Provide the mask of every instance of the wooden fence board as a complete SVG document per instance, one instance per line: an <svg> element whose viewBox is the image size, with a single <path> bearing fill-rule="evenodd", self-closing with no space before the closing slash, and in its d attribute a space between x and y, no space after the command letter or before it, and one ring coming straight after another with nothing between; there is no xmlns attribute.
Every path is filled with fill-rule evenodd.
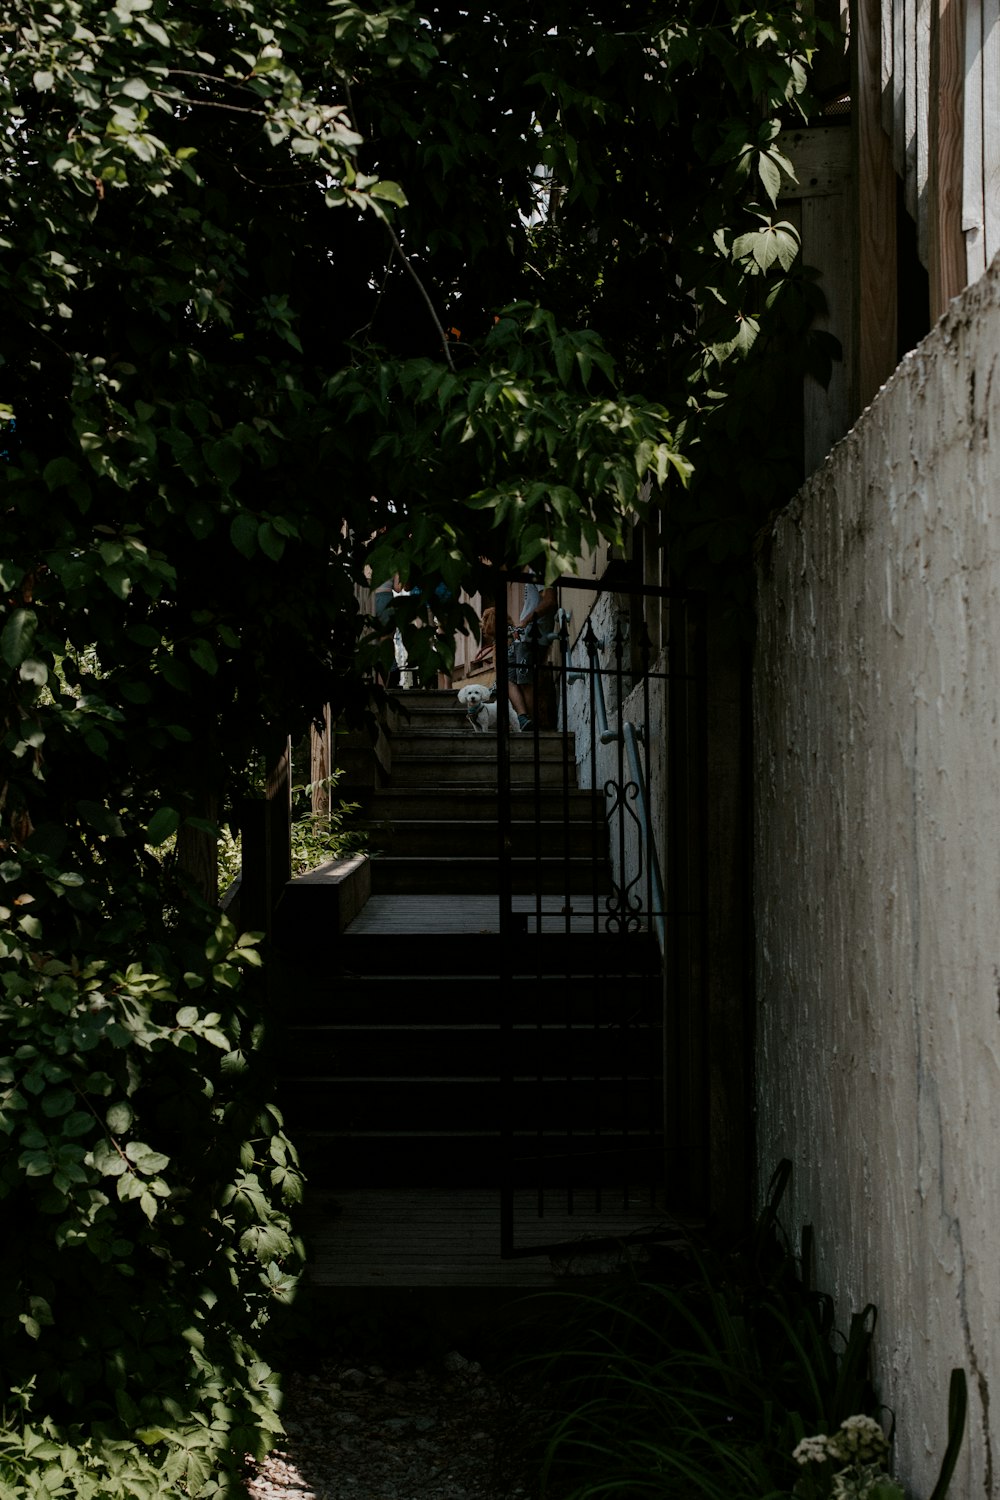
<svg viewBox="0 0 1000 1500"><path fill-rule="evenodd" d="M895 105L894 40L895 17L893 0L881 0L881 117L882 127L887 136L893 138Z"/></svg>
<svg viewBox="0 0 1000 1500"><path fill-rule="evenodd" d="M879 96L881 23L875 0L857 0L852 14L854 43L852 90L856 121L856 162L853 174L857 255L854 306L857 312L856 397L859 408L867 404L896 365L897 318L895 190L891 146L881 129ZM906 0L908 16L915 0Z"/></svg>
<svg viewBox="0 0 1000 1500"><path fill-rule="evenodd" d="M906 210L913 221L917 222L917 161L918 139L917 115L919 106L917 56L917 0L902 0L905 57L904 132L904 198Z"/></svg>
<svg viewBox="0 0 1000 1500"><path fill-rule="evenodd" d="M989 265L1000 248L1000 0L982 0L982 64L983 94L982 115L984 252L985 264Z"/></svg>
<svg viewBox="0 0 1000 1500"><path fill-rule="evenodd" d="M915 33L916 57L916 109L915 114L916 148L914 160L917 237L919 258L925 267L929 267L931 233L928 192L928 180L930 157L929 124L931 80L931 43L932 5L938 0L916 0Z"/></svg>
<svg viewBox="0 0 1000 1500"><path fill-rule="evenodd" d="M902 0L893 0L893 109L892 152L894 169L898 177L904 178L906 169L906 100L907 64L905 22L905 6Z"/></svg>
<svg viewBox="0 0 1000 1500"><path fill-rule="evenodd" d="M963 71L965 42L962 0L933 0L932 14L929 137L928 211L930 316L933 323L967 282L965 245L962 230L963 182Z"/></svg>
<svg viewBox="0 0 1000 1500"><path fill-rule="evenodd" d="M983 80L982 59L983 37L983 0L967 0L965 12L964 106L963 181L962 228L965 239L967 280L972 282L986 270L983 173Z"/></svg>

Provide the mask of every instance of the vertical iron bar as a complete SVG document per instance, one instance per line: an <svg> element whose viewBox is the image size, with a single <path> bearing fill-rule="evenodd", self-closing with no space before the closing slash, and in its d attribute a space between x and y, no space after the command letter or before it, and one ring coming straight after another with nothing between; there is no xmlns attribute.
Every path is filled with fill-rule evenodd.
<svg viewBox="0 0 1000 1500"><path fill-rule="evenodd" d="M592 897L593 931L595 938L600 930L599 919L599 870L596 855L599 846L602 852L601 864L607 864L610 860L609 837L606 820L603 816L598 817L598 792L604 798L603 787L599 787L597 748L596 673L601 669L596 638L590 619L588 619L584 637L588 662L587 679L589 702L589 740L591 848L592 854Z"/></svg>
<svg viewBox="0 0 1000 1500"><path fill-rule="evenodd" d="M539 639L540 631L536 621L531 621L525 632L528 658L531 664L531 687L532 751L534 810L534 845L535 853L533 878L534 882L536 932L542 933L544 904L543 895L544 847L542 840L542 770L540 728L538 717L541 684L539 655L541 647Z"/></svg>
<svg viewBox="0 0 1000 1500"><path fill-rule="evenodd" d="M564 1030L567 1122L568 1126L566 1207L568 1217L575 1211L574 1192L575 1161L573 1149L575 1136L573 1112L576 1106L576 1069L573 1026L575 999L575 987L572 980L572 921L574 893L572 843L570 815L570 766L568 720L568 691L566 681L566 666L568 651L568 626L563 618L558 637L558 657L561 668L558 696L554 691L550 699L557 700L562 724L561 737L564 901L563 945L566 957L563 985L564 995Z"/></svg>
<svg viewBox="0 0 1000 1500"><path fill-rule="evenodd" d="M650 749L652 734L650 711L650 641L648 631L644 622L640 650L640 659L642 678L643 727L643 769L646 793L644 801L644 826L643 830L646 885L647 930L651 935L655 932L653 882L653 856L655 848L652 821L653 800L651 774L651 754Z"/></svg>
<svg viewBox="0 0 1000 1500"><path fill-rule="evenodd" d="M602 1156L601 1061L602 1054L597 965L599 922L599 866L608 863L610 856L608 829L603 815L598 823L598 795L597 722L595 673L600 670L597 642L591 621L588 617L584 637L588 663L587 676L589 719L590 846L591 852L592 939L595 959L588 977L590 984L592 1063L592 1101L595 1137L595 1211L602 1212L602 1188L603 1166Z"/></svg>
<svg viewBox="0 0 1000 1500"><path fill-rule="evenodd" d="M558 700L562 727L561 735L562 777L563 862L564 868L564 933L568 943L572 928L572 902L574 894L573 869L573 853L570 811L570 743L568 725L568 691L566 681L566 664L568 652L568 629L564 619L559 633L557 647L561 665Z"/></svg>
<svg viewBox="0 0 1000 1500"><path fill-rule="evenodd" d="M628 929L626 866L626 800L625 755L623 724L624 710L623 637L620 620L616 624L614 642L616 697L615 714L617 765L617 780L619 791L619 941L616 946L619 956L618 977L624 988ZM620 1056L622 1158L624 1179L622 1185L623 1207L627 1208L628 1184L631 1173L630 1106L628 1083L628 1050L631 1040L631 1019L623 1010L619 1034Z"/></svg>
<svg viewBox="0 0 1000 1500"><path fill-rule="evenodd" d="M686 1112L684 1013L689 1012L694 1002L689 963L690 916L686 915L692 905L688 883L687 826L685 816L684 767L690 758L688 744L687 611L679 600L672 600L668 615L667 665L668 719L667 765L666 904L671 937L664 955L664 1054L665 1092L664 1125L668 1153L684 1177L688 1179L687 1146L683 1124ZM683 1189L689 1191L689 1178Z"/></svg>
<svg viewBox="0 0 1000 1500"><path fill-rule="evenodd" d="M695 656L695 714L697 730L697 747L695 770L697 778L697 823L696 844L697 858L698 960L699 964L697 1016L699 1020L695 1074L699 1106L697 1126L699 1165L698 1177L702 1186L708 1182L710 1126L709 1090L707 1086L707 1025L709 1010L709 855L710 841L708 789L709 784L708 664L709 660L709 623L707 598L698 598Z"/></svg>
<svg viewBox="0 0 1000 1500"><path fill-rule="evenodd" d="M651 775L651 754L652 726L650 710L650 666L651 644L644 613L642 638L640 645L640 660L642 676L643 728L643 764L646 794L644 801L644 829L646 876L647 944L656 943L656 925L653 910L653 862L655 848L652 823L653 789ZM658 1069L654 1061L655 1052L646 1045L643 1050L649 1072L647 1088L647 1140L650 1204L655 1202L658 1173L656 1169L656 1141L659 1130L658 1096L662 1086L657 1079ZM649 980L642 985L644 1021L643 1032L653 1032L654 1014L649 1002Z"/></svg>
<svg viewBox="0 0 1000 1500"><path fill-rule="evenodd" d="M528 705L532 727L533 842L534 854L530 878L534 894L536 967L535 973L537 1004L535 1034L535 1054L536 1062L534 1095L536 1116L535 1144L536 1212L539 1219L545 1215L545 1157L546 1135L545 1038L546 991L543 981L543 927L544 909L543 890L545 865L542 820L542 770L539 713L540 700L540 630L537 620L532 620L524 630L525 652L531 671L531 696Z"/></svg>
<svg viewBox="0 0 1000 1500"><path fill-rule="evenodd" d="M495 630L494 645L497 712L496 754L497 758L496 804L497 808L498 920L499 945L498 966L500 1020L500 1104L501 1257L510 1257L514 1247L514 1163L515 1141L514 1114L515 1041L513 1006L514 1002L511 870L510 861L511 829L508 667L507 662L508 621L506 574L498 570L495 576Z"/></svg>

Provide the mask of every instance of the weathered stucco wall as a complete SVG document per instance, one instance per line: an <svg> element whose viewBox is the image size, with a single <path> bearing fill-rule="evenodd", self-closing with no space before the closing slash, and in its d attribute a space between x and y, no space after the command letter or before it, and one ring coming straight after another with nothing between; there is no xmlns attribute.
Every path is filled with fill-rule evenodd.
<svg viewBox="0 0 1000 1500"><path fill-rule="evenodd" d="M929 1495L944 1448L949 1371L961 1364L970 1378L969 1430L951 1494L1000 1496L1000 711L1000 275L996 266L949 310L763 539L759 563L759 628L755 672L758 1143L762 1175L783 1155L795 1162L787 1227L814 1223L820 1284L836 1296L841 1323L869 1300L878 1304L877 1373L881 1397L897 1414L897 1472L917 1498Z"/></svg>

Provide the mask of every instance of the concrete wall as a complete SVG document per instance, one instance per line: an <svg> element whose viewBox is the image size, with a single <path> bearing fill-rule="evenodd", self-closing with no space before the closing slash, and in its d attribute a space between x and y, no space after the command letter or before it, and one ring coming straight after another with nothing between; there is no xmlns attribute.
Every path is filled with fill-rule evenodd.
<svg viewBox="0 0 1000 1500"><path fill-rule="evenodd" d="M795 1162L788 1229L810 1221L816 1228L819 1284L836 1296L841 1323L870 1299L880 1309L876 1340L878 1390L897 1417L897 1473L918 1498L930 1493L944 1447L949 1371L961 1364L970 1378L969 1429L952 1496L1000 1496L1000 780L1000 277L996 266L952 306L761 542L755 684L758 1147L762 1177L782 1155Z"/></svg>

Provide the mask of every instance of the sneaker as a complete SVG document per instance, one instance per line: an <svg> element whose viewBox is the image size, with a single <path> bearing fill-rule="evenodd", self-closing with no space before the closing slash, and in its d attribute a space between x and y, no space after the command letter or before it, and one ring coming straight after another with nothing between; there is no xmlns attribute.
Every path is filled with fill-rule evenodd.
<svg viewBox="0 0 1000 1500"><path fill-rule="evenodd" d="M518 714L518 725L521 732L531 729L533 727L531 718L525 714Z"/></svg>

